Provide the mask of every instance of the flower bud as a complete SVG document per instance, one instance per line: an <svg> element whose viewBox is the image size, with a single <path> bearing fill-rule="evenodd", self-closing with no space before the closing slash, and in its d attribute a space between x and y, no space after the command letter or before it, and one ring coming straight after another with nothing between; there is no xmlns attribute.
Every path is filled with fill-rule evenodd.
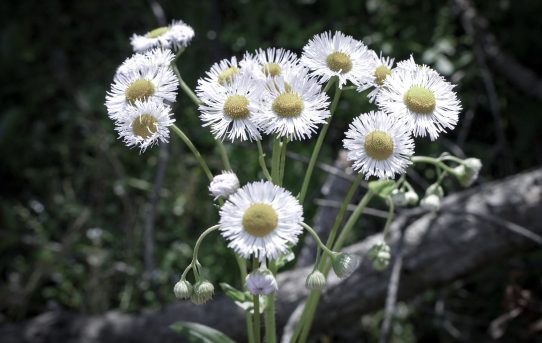
<svg viewBox="0 0 542 343"><path fill-rule="evenodd" d="M468 158L462 161L464 162L458 166L454 168L454 173L458 180L460 184L464 187L469 187L475 182L478 177L482 164L480 160L476 158Z"/></svg>
<svg viewBox="0 0 542 343"><path fill-rule="evenodd" d="M381 242L374 245L369 249L368 254L368 258L372 261L372 265L374 269L380 271L385 269L389 264L391 256L390 248L385 242Z"/></svg>
<svg viewBox="0 0 542 343"><path fill-rule="evenodd" d="M254 295L268 295L277 291L278 287L276 280L271 272L266 268L262 267L255 270L248 274L245 280L246 286L249 292Z"/></svg>
<svg viewBox="0 0 542 343"><path fill-rule="evenodd" d="M214 286L208 280L204 280L196 283L194 286L193 292L190 299L194 304L200 305L205 303L213 297L214 291Z"/></svg>
<svg viewBox="0 0 542 343"><path fill-rule="evenodd" d="M186 280L180 280L175 284L174 289L174 293L176 298L181 299L188 299L192 295L193 289L193 288L190 282Z"/></svg>
<svg viewBox="0 0 542 343"><path fill-rule="evenodd" d="M339 278L346 278L350 276L360 264L360 258L356 255L348 253L336 253L332 258L332 266L335 273Z"/></svg>
<svg viewBox="0 0 542 343"><path fill-rule="evenodd" d="M408 203L407 198L406 196L407 192L398 190L399 189L394 189L391 194L391 198L395 206L406 206Z"/></svg>
<svg viewBox="0 0 542 343"><path fill-rule="evenodd" d="M315 270L311 273L310 273L306 280L306 288L310 290L321 290L325 287L326 283L326 279L325 275L321 272L317 270Z"/></svg>
<svg viewBox="0 0 542 343"><path fill-rule="evenodd" d="M219 197L220 198L226 199L232 194L240 187L238 178L235 173L227 171L223 171L221 174L214 176L211 182L209 187L209 191L216 201Z"/></svg>
<svg viewBox="0 0 542 343"><path fill-rule="evenodd" d="M405 195L407 205L414 206L418 204L419 198L416 192L412 191L408 191Z"/></svg>
<svg viewBox="0 0 542 343"><path fill-rule="evenodd" d="M425 194L424 198L419 202L421 207L427 210L433 211L437 211L440 207L441 202L441 198L444 196L444 192L441 186L437 184L433 184L427 188Z"/></svg>

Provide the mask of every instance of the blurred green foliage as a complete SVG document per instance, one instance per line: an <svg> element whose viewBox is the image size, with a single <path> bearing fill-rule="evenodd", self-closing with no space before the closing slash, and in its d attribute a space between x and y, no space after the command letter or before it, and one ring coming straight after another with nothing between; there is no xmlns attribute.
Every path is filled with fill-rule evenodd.
<svg viewBox="0 0 542 343"><path fill-rule="evenodd" d="M187 149L173 138L168 150L170 158L156 213L156 269L152 286L143 269L143 230L160 150L156 147L141 155L118 141L103 104L116 67L131 54L129 38L133 32L142 33L158 26L148 1L47 1L3 1L0 5L2 28L0 42L1 65L0 168L0 309L3 321L22 319L59 306L87 313L98 313L114 308L129 311L173 301L172 287L189 260L195 239L202 230L216 222L217 214L207 193L207 181ZM436 143L425 142L416 149L419 154L437 154L444 150L461 151L484 160L483 180L498 178L540 164L542 157L542 120L540 102L523 94L492 68L501 113L497 124L493 119L488 99L473 52L473 38L465 34L452 1L381 0L353 1L256 1L242 0L186 2L169 0L161 2L168 19L182 19L195 28L196 38L180 59L179 67L187 83L192 86L211 64L234 54L240 58L244 51L269 46L283 47L299 52L310 37L325 30L340 30L399 60L413 54L417 60L432 65L456 84L465 112L475 115L469 127L461 125ZM542 1L480 0L476 4L503 48L526 66L542 75L542 46L540 42ZM352 92L344 95L320 158L331 164L341 144L344 129L354 116L371 108L365 97ZM208 130L200 127L196 109L187 97L180 95L175 119L189 134L216 171L222 167ZM236 282L234 260L221 239L215 237L202 246L201 260L213 281ZM228 147L242 183L258 177L255 148L247 143ZM302 162L289 160L285 184L295 192L306 167ZM504 130L509 154L495 150L496 124ZM317 172L306 203L318 195L324 172ZM310 144L290 144L290 150L307 156ZM413 338L413 323L396 329ZM503 287L495 286L490 294L498 299L503 293ZM459 188L453 181L447 186L450 191ZM501 309L497 306L490 314L496 317ZM309 219L315 208L307 208Z"/></svg>

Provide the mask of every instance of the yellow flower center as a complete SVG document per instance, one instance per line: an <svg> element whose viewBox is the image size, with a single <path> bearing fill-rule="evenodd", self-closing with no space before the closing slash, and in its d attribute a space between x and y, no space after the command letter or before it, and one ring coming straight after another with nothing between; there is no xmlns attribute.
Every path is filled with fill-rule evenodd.
<svg viewBox="0 0 542 343"><path fill-rule="evenodd" d="M391 70L386 66L384 65L380 65L374 70L375 81L378 85L382 85L387 76L391 74Z"/></svg>
<svg viewBox="0 0 542 343"><path fill-rule="evenodd" d="M276 97L272 105L272 109L278 116L286 118L293 117L300 115L304 108L304 102L298 94L290 92L285 92Z"/></svg>
<svg viewBox="0 0 542 343"><path fill-rule="evenodd" d="M148 32L146 35L147 38L156 38L168 32L169 28L167 27L160 27Z"/></svg>
<svg viewBox="0 0 542 343"><path fill-rule="evenodd" d="M333 52L326 57L326 62L328 66L332 71L339 72L342 74L348 73L352 68L352 62L349 56L342 52Z"/></svg>
<svg viewBox="0 0 542 343"><path fill-rule="evenodd" d="M276 211L270 205L262 203L255 203L246 209L242 219L242 223L244 230L248 233L253 236L259 237L263 237L267 235L273 231L277 226L278 221L278 217Z"/></svg>
<svg viewBox="0 0 542 343"><path fill-rule="evenodd" d="M366 135L364 143L364 148L367 155L372 158L379 161L386 160L393 152L393 141L391 136L387 133L379 130L375 130Z"/></svg>
<svg viewBox="0 0 542 343"><path fill-rule="evenodd" d="M225 114L232 119L243 119L248 117L250 113L248 107L249 103L248 99L244 96L238 95L232 95L227 98L224 104L223 109Z"/></svg>
<svg viewBox="0 0 542 343"><path fill-rule="evenodd" d="M262 66L262 71L266 76L270 76L274 77L280 75L282 70L281 69L280 65L276 63L268 63Z"/></svg>
<svg viewBox="0 0 542 343"><path fill-rule="evenodd" d="M432 113L435 108L436 104L435 97L432 91L426 88L418 86L411 86L409 90L405 94L403 100L407 107L410 111L422 114L427 114Z"/></svg>
<svg viewBox="0 0 542 343"><path fill-rule="evenodd" d="M140 100L144 100L153 95L155 91L155 88L152 82L145 79L137 79L128 85L125 92L125 97L127 102L131 104L135 103L135 101Z"/></svg>
<svg viewBox="0 0 542 343"><path fill-rule="evenodd" d="M229 84L233 82L235 76L239 71L237 67L230 67L221 72L218 76L218 83L221 85L225 85Z"/></svg>
<svg viewBox="0 0 542 343"><path fill-rule="evenodd" d="M135 135L140 137L146 139L152 136L157 130L157 121L155 117L151 115L147 114L143 114L138 117L132 122L132 130Z"/></svg>

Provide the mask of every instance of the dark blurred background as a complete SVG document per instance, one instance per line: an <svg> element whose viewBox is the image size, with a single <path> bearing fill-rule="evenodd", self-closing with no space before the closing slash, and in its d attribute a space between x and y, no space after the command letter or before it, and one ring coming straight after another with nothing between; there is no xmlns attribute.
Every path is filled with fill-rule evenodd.
<svg viewBox="0 0 542 343"><path fill-rule="evenodd" d="M174 301L172 287L189 260L198 234L218 219L207 192L207 181L189 151L173 137L171 145L141 153L119 142L104 108L104 98L118 65L132 53L128 38L135 32L142 34L160 25L149 1L2 1L0 5L1 29L0 202L0 323L20 321L52 309L67 309L88 314L99 314L111 309L133 312ZM523 0L431 1L399 0L337 1L281 1L219 0L213 1L159 1L168 20L181 19L193 27L197 35L180 59L179 69L191 87L215 61L262 47L283 47L298 52L315 33L337 29L364 41L371 48L400 60L413 54L416 60L433 66L455 84L464 109L458 128L433 144L425 141L417 146L418 154L438 154L443 151L481 158L484 164L481 182L498 179L538 166L542 160L542 90L538 76L542 75L542 20L542 1ZM539 252L504 261L453 285L426 293L414 303L403 303L393 333L395 342L459 342L455 330L476 341L488 340L490 322L506 311L511 289L526 292L539 310L512 321L504 337L510 342L522 340L529 330L541 331L540 312L542 256ZM209 131L200 126L195 106L181 93L175 113L178 126L182 126L205 155L213 171L222 168ZM364 97L350 91L343 99L321 156L323 162L334 163L347 123L355 116L371 108ZM234 260L220 238L212 238L199 254L212 280L236 283ZM258 178L255 146L238 144L227 147L242 183ZM289 162L285 184L297 190L305 165L299 161ZM368 341L376 339L380 313L365 316L360 325ZM317 171L308 199L308 219L326 173ZM435 315L438 299L447 298L453 326ZM312 144L290 144L292 152L308 155ZM152 244L143 244L150 227ZM447 187L450 193L459 188L454 182ZM160 188L160 166L166 170ZM473 17L469 6L477 7Z"/></svg>

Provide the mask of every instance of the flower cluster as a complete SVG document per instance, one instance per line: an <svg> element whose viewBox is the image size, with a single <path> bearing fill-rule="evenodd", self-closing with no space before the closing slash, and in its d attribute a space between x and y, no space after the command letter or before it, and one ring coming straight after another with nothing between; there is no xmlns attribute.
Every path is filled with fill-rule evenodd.
<svg viewBox="0 0 542 343"><path fill-rule="evenodd" d="M111 88L106 97L106 105L109 117L115 122L116 130L126 145L130 147L139 147L142 153L147 148L159 142L167 142L169 138L169 128L174 122L171 106L176 100L178 84L178 80L171 66L175 59L174 51L187 46L194 35L192 28L180 21L174 21L171 25L153 30L143 36L133 35L131 42L136 53L127 59L117 68Z"/></svg>

